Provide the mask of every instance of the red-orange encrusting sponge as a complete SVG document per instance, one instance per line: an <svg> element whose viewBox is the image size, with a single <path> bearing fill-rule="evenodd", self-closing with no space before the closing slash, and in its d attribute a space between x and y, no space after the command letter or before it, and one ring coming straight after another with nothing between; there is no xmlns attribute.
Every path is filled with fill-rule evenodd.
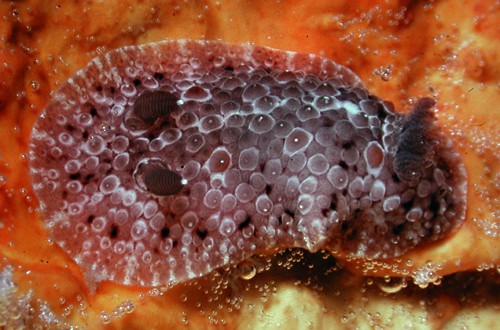
<svg viewBox="0 0 500 330"><path fill-rule="evenodd" d="M299 247L314 251L326 248L356 257L385 258L401 255L418 244L442 238L458 227L465 218L466 198L466 173L458 154L436 125L431 109L435 101L427 98L420 100L411 113L405 116L394 112L391 105L368 93L357 76L344 67L322 57L247 45L239 46L210 41L177 40L121 48L98 57L60 88L34 126L30 149L30 170L45 222L55 241L69 253L83 269L91 282L109 280L129 285L154 286L180 282L204 275L217 268L275 248Z"/></svg>

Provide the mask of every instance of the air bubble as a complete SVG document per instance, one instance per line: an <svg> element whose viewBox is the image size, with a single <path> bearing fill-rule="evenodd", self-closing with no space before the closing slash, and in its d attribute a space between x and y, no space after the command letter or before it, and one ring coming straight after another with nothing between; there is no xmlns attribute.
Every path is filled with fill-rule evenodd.
<svg viewBox="0 0 500 330"><path fill-rule="evenodd" d="M255 277L257 273L257 269L253 261L244 261L238 265L238 270L240 278L244 280L250 280Z"/></svg>

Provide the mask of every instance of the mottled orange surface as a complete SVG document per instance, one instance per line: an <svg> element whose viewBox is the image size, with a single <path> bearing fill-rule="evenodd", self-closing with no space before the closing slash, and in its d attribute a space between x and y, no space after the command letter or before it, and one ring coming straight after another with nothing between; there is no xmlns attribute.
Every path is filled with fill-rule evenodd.
<svg viewBox="0 0 500 330"><path fill-rule="evenodd" d="M396 286L413 281L393 279L387 282L354 274L416 276L423 271L434 280L440 276L469 270L499 267L500 261L500 88L500 2L492 0L394 1L306 0L144 1L70 1L28 0L20 2L0 1L0 185L0 269L11 264L18 287L17 295L5 298L11 307L17 304L16 297L32 290L30 301L31 313L20 306L20 319L5 321L0 307L0 324L57 322L52 327L75 325L89 328L130 329L171 328L175 326L227 328L319 328L336 325L351 328L377 325L396 328L410 319L416 324L429 328L467 324L470 307L483 318L470 322L477 327L493 328L498 299L460 299L450 285L387 295L387 285ZM331 258L294 253L269 260L264 257L251 262L263 272L249 280L237 275L242 266L213 273L206 278L173 288L160 295L156 292L104 283L93 292L89 290L79 269L61 249L51 244L36 211L37 203L30 186L26 156L32 125L55 89L96 55L120 46L161 40L166 38L218 39L234 43L249 42L281 49L321 54L349 67L361 77L371 92L394 103L399 111L407 111L419 96L435 96L438 100L438 120L463 157L469 176L467 215L464 225L446 240L418 248L399 259L385 261L337 260L350 271L336 269ZM499 288L498 270L492 270L485 278L473 273L454 275L458 282L473 278L478 287ZM53 318L40 320L46 301L54 313ZM422 297L432 299L432 304L423 307L419 302ZM286 263L298 258L298 270Z"/></svg>

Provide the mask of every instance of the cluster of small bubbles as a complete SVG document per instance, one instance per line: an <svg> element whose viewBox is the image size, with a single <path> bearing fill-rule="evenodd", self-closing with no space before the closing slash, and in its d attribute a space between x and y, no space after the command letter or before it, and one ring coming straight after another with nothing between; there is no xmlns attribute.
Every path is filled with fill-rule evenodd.
<svg viewBox="0 0 500 330"><path fill-rule="evenodd" d="M484 232L485 234L494 238L499 237L500 237L500 221L495 222L485 219L481 219L474 217L473 219L474 223L480 227Z"/></svg>
<svg viewBox="0 0 500 330"><path fill-rule="evenodd" d="M341 317L341 322L342 324L346 324L351 322L355 320L356 316L356 313L354 311L350 311L346 313L344 313Z"/></svg>
<svg viewBox="0 0 500 330"><path fill-rule="evenodd" d="M381 66L375 69L373 73L374 75L379 76L380 76L383 81L388 81L392 78L393 70L393 65L391 64L387 66Z"/></svg>
<svg viewBox="0 0 500 330"><path fill-rule="evenodd" d="M109 319L109 322L112 318L116 318L120 317L125 314L129 314L133 312L135 308L135 304L131 301L128 299L117 305L113 311L111 313L101 312L101 320L106 324L105 319ZM107 316L103 318L103 316Z"/></svg>
<svg viewBox="0 0 500 330"><path fill-rule="evenodd" d="M481 272L486 270L498 268L497 267L495 264L491 263L483 263L479 265L476 268L477 271Z"/></svg>
<svg viewBox="0 0 500 330"><path fill-rule="evenodd" d="M439 272L442 268L442 265L433 263L429 261L426 264L412 272L412 277L414 284L422 288L426 288L430 283L437 285L441 283L442 278L439 274Z"/></svg>
<svg viewBox="0 0 500 330"><path fill-rule="evenodd" d="M34 293L31 289L24 293L19 293L17 282L14 281L13 266L6 266L0 273L0 328L4 329L24 329L27 325L34 324L42 324L46 327L57 329L61 328L69 328L69 326L64 320L66 315L59 316L52 310L49 303L40 299L34 299Z"/></svg>

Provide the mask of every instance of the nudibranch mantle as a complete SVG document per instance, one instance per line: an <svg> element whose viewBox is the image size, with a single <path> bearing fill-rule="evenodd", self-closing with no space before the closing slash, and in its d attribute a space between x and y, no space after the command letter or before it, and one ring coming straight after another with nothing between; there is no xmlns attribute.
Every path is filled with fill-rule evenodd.
<svg viewBox="0 0 500 330"><path fill-rule="evenodd" d="M399 256L419 244L444 238L464 221L466 209L466 173L459 155L437 126L432 111L435 101L429 98L420 99L408 115L394 113L392 106L366 91L360 79L348 69L322 57L249 45L233 45L214 41L167 40L149 44L119 48L96 58L59 88L33 127L29 156L31 177L45 223L53 238L80 266L92 283L107 280L128 285L155 286L181 282L204 275L221 266L239 262L253 255L290 247L312 250L326 249L359 258L386 258Z"/></svg>

